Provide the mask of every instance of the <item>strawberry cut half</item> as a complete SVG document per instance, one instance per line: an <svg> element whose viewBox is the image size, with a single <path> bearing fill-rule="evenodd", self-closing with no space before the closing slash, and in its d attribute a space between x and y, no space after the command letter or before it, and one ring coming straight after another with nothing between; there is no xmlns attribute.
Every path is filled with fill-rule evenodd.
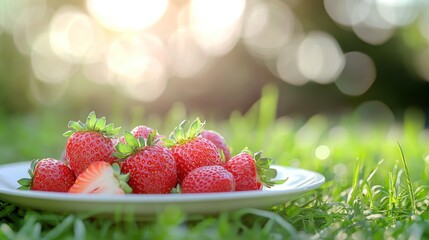
<svg viewBox="0 0 429 240"><path fill-rule="evenodd" d="M132 191L131 187L127 183L129 178L129 174L121 174L119 165L116 162L112 165L106 162L102 161L98 161L93 163L82 173L78 176L73 186L70 188L69 193L77 193L100 194L122 194L131 193Z"/></svg>

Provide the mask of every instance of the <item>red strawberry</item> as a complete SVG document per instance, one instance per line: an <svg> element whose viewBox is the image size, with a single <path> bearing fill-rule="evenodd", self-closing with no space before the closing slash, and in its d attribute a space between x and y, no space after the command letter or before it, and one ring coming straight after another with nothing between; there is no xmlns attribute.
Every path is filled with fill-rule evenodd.
<svg viewBox="0 0 429 240"><path fill-rule="evenodd" d="M76 181L69 191L71 193L83 193L106 194L104 193L113 194L121 194L130 193L132 190L127 183L129 176L128 174L120 174L120 167L116 162L112 165L106 162L102 161L98 161L90 164L86 170L77 177Z"/></svg>
<svg viewBox="0 0 429 240"><path fill-rule="evenodd" d="M274 181L273 179L277 176L277 172L274 168L270 168L271 160L270 158L261 158L261 152L256 153L254 157L246 150L231 158L224 166L227 170L233 174L236 182L236 191L261 190L262 186L271 187L276 184L280 184L285 182L287 180L280 180Z"/></svg>
<svg viewBox="0 0 429 240"><path fill-rule="evenodd" d="M152 128L146 126L140 125L138 125L131 130L131 132L135 138L142 138L147 139L151 132L154 131ZM160 136L157 134L156 133L155 141L159 141L156 143L162 145L162 143L160 140ZM124 136L123 136L119 138L118 141L124 144L126 144L126 141Z"/></svg>
<svg viewBox="0 0 429 240"><path fill-rule="evenodd" d="M41 191L62 192L67 192L74 183L76 178L74 172L67 166L59 161L52 158L44 158L46 159L36 160L32 162L29 171L30 178L23 178L18 181L22 186L18 189L35 190Z"/></svg>
<svg viewBox="0 0 429 240"><path fill-rule="evenodd" d="M137 193L141 194L146 193L170 193L173 188L177 185L177 177L176 164L170 150L162 146L156 145L156 132L154 129L147 139L141 138L135 138L132 133L126 131L124 136L127 144L120 143L116 146L117 150L116 156L123 160L121 168L121 172L130 174L129 185L133 188L133 193Z"/></svg>
<svg viewBox="0 0 429 240"><path fill-rule="evenodd" d="M222 153L224 158L224 161L227 162L231 157L231 155L230 150L223 137L217 132L210 130L203 130L201 134L202 137L207 139L213 142Z"/></svg>
<svg viewBox="0 0 429 240"><path fill-rule="evenodd" d="M69 137L66 144L65 157L71 169L75 172L76 176L80 174L92 163L98 161L104 161L112 164L116 159L113 155L115 151L114 142L111 137L119 132L120 128L115 128L113 124L106 125L106 121L105 117L97 118L93 111L89 115L85 124L79 121L70 121L68 125L72 130L70 130L63 135Z"/></svg>
<svg viewBox="0 0 429 240"><path fill-rule="evenodd" d="M216 165L210 166L205 166L197 168L191 171L184 179L181 186L182 193L196 193L219 192L231 192L235 190L235 181L234 176L223 167Z"/></svg>
<svg viewBox="0 0 429 240"><path fill-rule="evenodd" d="M163 139L165 145L170 147L177 165L178 180L180 184L187 174L196 168L204 166L217 165L222 165L222 158L215 144L209 140L202 137L200 135L203 130L205 123L202 123L198 118L193 122L192 122L187 132L183 128L187 121L183 121L179 126L175 128L169 139Z"/></svg>

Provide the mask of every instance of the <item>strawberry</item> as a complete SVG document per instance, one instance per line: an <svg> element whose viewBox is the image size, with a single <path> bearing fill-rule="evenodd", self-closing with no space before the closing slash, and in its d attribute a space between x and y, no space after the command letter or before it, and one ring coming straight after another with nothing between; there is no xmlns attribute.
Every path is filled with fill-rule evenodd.
<svg viewBox="0 0 429 240"><path fill-rule="evenodd" d="M231 192L235 190L235 181L234 176L223 167L218 165L213 165L211 166L205 166L197 168L191 171L184 179L181 186L182 193L196 193L219 192Z"/></svg>
<svg viewBox="0 0 429 240"><path fill-rule="evenodd" d="M68 138L65 151L65 158L71 169L75 172L76 176L80 175L91 163L98 161L104 161L112 164L116 159L113 155L115 151L115 144L111 137L119 132L120 128L115 128L113 124L106 125L106 117L97 118L94 112L91 112L88 117L86 123L71 121L69 122L68 127L72 129L63 134Z"/></svg>
<svg viewBox="0 0 429 240"><path fill-rule="evenodd" d="M209 140L202 137L200 135L204 128L205 123L202 123L199 118L192 122L187 132L183 128L187 121L183 121L179 126L175 128L169 139L163 139L165 145L170 147L177 165L178 182L181 183L187 174L196 168L204 166L217 165L222 165L222 158L215 144Z"/></svg>
<svg viewBox="0 0 429 240"><path fill-rule="evenodd" d="M253 157L246 149L239 154L233 157L224 165L225 169L233 174L236 182L236 191L261 190L263 186L270 187L274 186L276 184L282 184L287 180L279 180L275 181L273 180L277 175L276 169L270 168L271 160L270 158L261 157L262 152L257 152Z"/></svg>
<svg viewBox="0 0 429 240"><path fill-rule="evenodd" d="M213 142L217 147L220 152L221 150L221 155L223 155L224 161L225 162L227 162L231 157L230 149L229 148L224 139L218 132L210 130L203 130L201 134L202 137L207 139Z"/></svg>
<svg viewBox="0 0 429 240"><path fill-rule="evenodd" d="M163 146L156 145L157 141L156 139L157 133L154 129L146 139L142 138L135 138L132 133L126 131L124 136L127 144L120 143L116 146L117 152L115 155L122 160L121 171L130 175L129 184L132 188L134 193L142 194L145 193L158 193L162 194L166 193L170 193L173 188L177 185L177 180L176 163L172 155L170 150Z"/></svg>
<svg viewBox="0 0 429 240"><path fill-rule="evenodd" d="M142 125L138 125L131 130L131 132L135 138L143 138L147 139L149 135L153 130L152 128ZM125 136L123 136L119 138L118 141L124 144L126 143ZM157 145L159 143L161 146L162 144L163 143L159 140L157 139L160 139L160 137L157 133L155 139L155 140L158 140Z"/></svg>
<svg viewBox="0 0 429 240"><path fill-rule="evenodd" d="M110 163L102 161L97 161L90 164L86 170L80 174L77 178L75 182L68 192L73 193L78 193L111 194L121 194L130 193L132 190L127 183L129 176L128 174L121 174L119 165L115 162L112 166Z"/></svg>
<svg viewBox="0 0 429 240"><path fill-rule="evenodd" d="M68 166L57 160L52 158L44 158L46 159L36 160L32 161L29 171L30 178L24 178L17 181L22 186L18 189L33 190L43 191L60 192L67 192L74 183L76 178L74 173Z"/></svg>

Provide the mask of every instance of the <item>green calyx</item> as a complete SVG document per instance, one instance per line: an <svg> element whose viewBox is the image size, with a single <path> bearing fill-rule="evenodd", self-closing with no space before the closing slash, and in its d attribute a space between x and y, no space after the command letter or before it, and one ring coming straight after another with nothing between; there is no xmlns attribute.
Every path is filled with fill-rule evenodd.
<svg viewBox="0 0 429 240"><path fill-rule="evenodd" d="M120 131L121 127L117 127L115 128L113 124L108 124L106 123L106 119L105 117L97 118L95 113L93 110L88 116L86 121L87 122L83 123L80 121L70 121L68 124L68 128L72 129L68 131L63 134L64 136L69 137L75 132L92 131L100 132L103 136L108 137L112 137L118 133Z"/></svg>
<svg viewBox="0 0 429 240"><path fill-rule="evenodd" d="M119 185L120 188L123 189L126 194L128 194L132 192L132 188L128 185L129 175L130 175L129 173L125 174L123 174L121 173L119 164L115 163L111 165L114 173L114 176L118 179Z"/></svg>
<svg viewBox="0 0 429 240"><path fill-rule="evenodd" d="M169 139L163 139L164 146L171 147L177 144L183 144L197 137L201 134L204 129L205 125L205 122L201 122L201 120L197 117L190 125L188 129L186 131L185 126L188 122L187 120L182 121L179 126L175 127L172 133L170 134Z"/></svg>
<svg viewBox="0 0 429 240"><path fill-rule="evenodd" d="M272 164L272 159L267 157L262 157L262 152L258 152L254 154L254 158L256 163L257 173L259 179L262 184L267 187L270 188L277 184L283 184L287 179L274 180L277 176L277 170L273 168L270 168L271 162ZM249 153L248 149L243 152Z"/></svg>
<svg viewBox="0 0 429 240"><path fill-rule="evenodd" d="M156 138L157 131L153 130L149 135L147 139L143 138L136 138L131 132L125 131L124 136L126 143L122 143L120 142L115 146L116 150L115 154L114 152L115 157L116 157L120 159L124 159L133 154L139 151L143 148L147 146L153 146L160 140Z"/></svg>
<svg viewBox="0 0 429 240"><path fill-rule="evenodd" d="M40 160L41 159L36 159L31 162L29 170L28 169L29 178L22 178L18 180L18 182L20 185L21 186L17 189L24 190L31 190L32 180L33 182L34 172L37 164Z"/></svg>

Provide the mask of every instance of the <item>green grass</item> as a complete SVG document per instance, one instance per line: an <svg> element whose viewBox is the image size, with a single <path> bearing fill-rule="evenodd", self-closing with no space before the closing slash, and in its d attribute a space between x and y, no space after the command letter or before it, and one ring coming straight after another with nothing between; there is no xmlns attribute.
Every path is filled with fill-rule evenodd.
<svg viewBox="0 0 429 240"><path fill-rule="evenodd" d="M424 126L425 121L424 114L415 108L406 111L400 121L395 121L392 114L376 102L365 104L354 110L339 116L316 115L308 119L297 116L292 116L276 118L277 94L276 88L266 87L260 100L247 113L233 112L228 120L219 122L206 118L208 128L217 130L223 134L235 153L247 146L254 151L263 150L265 155L273 158L276 164L299 167L323 173L327 181L321 188L303 195L299 199L266 209L244 208L238 211L221 213L215 216L188 215L175 207L167 208L152 220L138 221L131 216L108 218L101 218L85 215L64 215L21 208L0 200L0 239L284 239L429 239L429 195L429 132ZM65 140L61 135L65 130L68 116L53 117L53 113L46 111L30 116L8 118L0 113L0 163L26 160L61 154ZM177 103L165 117L145 115L142 108L133 108L129 117L121 117L124 106L118 106L108 120L127 129L140 122L157 128L165 134L184 118L192 119L197 113L187 113L184 106ZM317 149L329 149L329 154L316 154ZM38 139L29 144L25 139ZM88 113L83 113L77 120Z"/></svg>

